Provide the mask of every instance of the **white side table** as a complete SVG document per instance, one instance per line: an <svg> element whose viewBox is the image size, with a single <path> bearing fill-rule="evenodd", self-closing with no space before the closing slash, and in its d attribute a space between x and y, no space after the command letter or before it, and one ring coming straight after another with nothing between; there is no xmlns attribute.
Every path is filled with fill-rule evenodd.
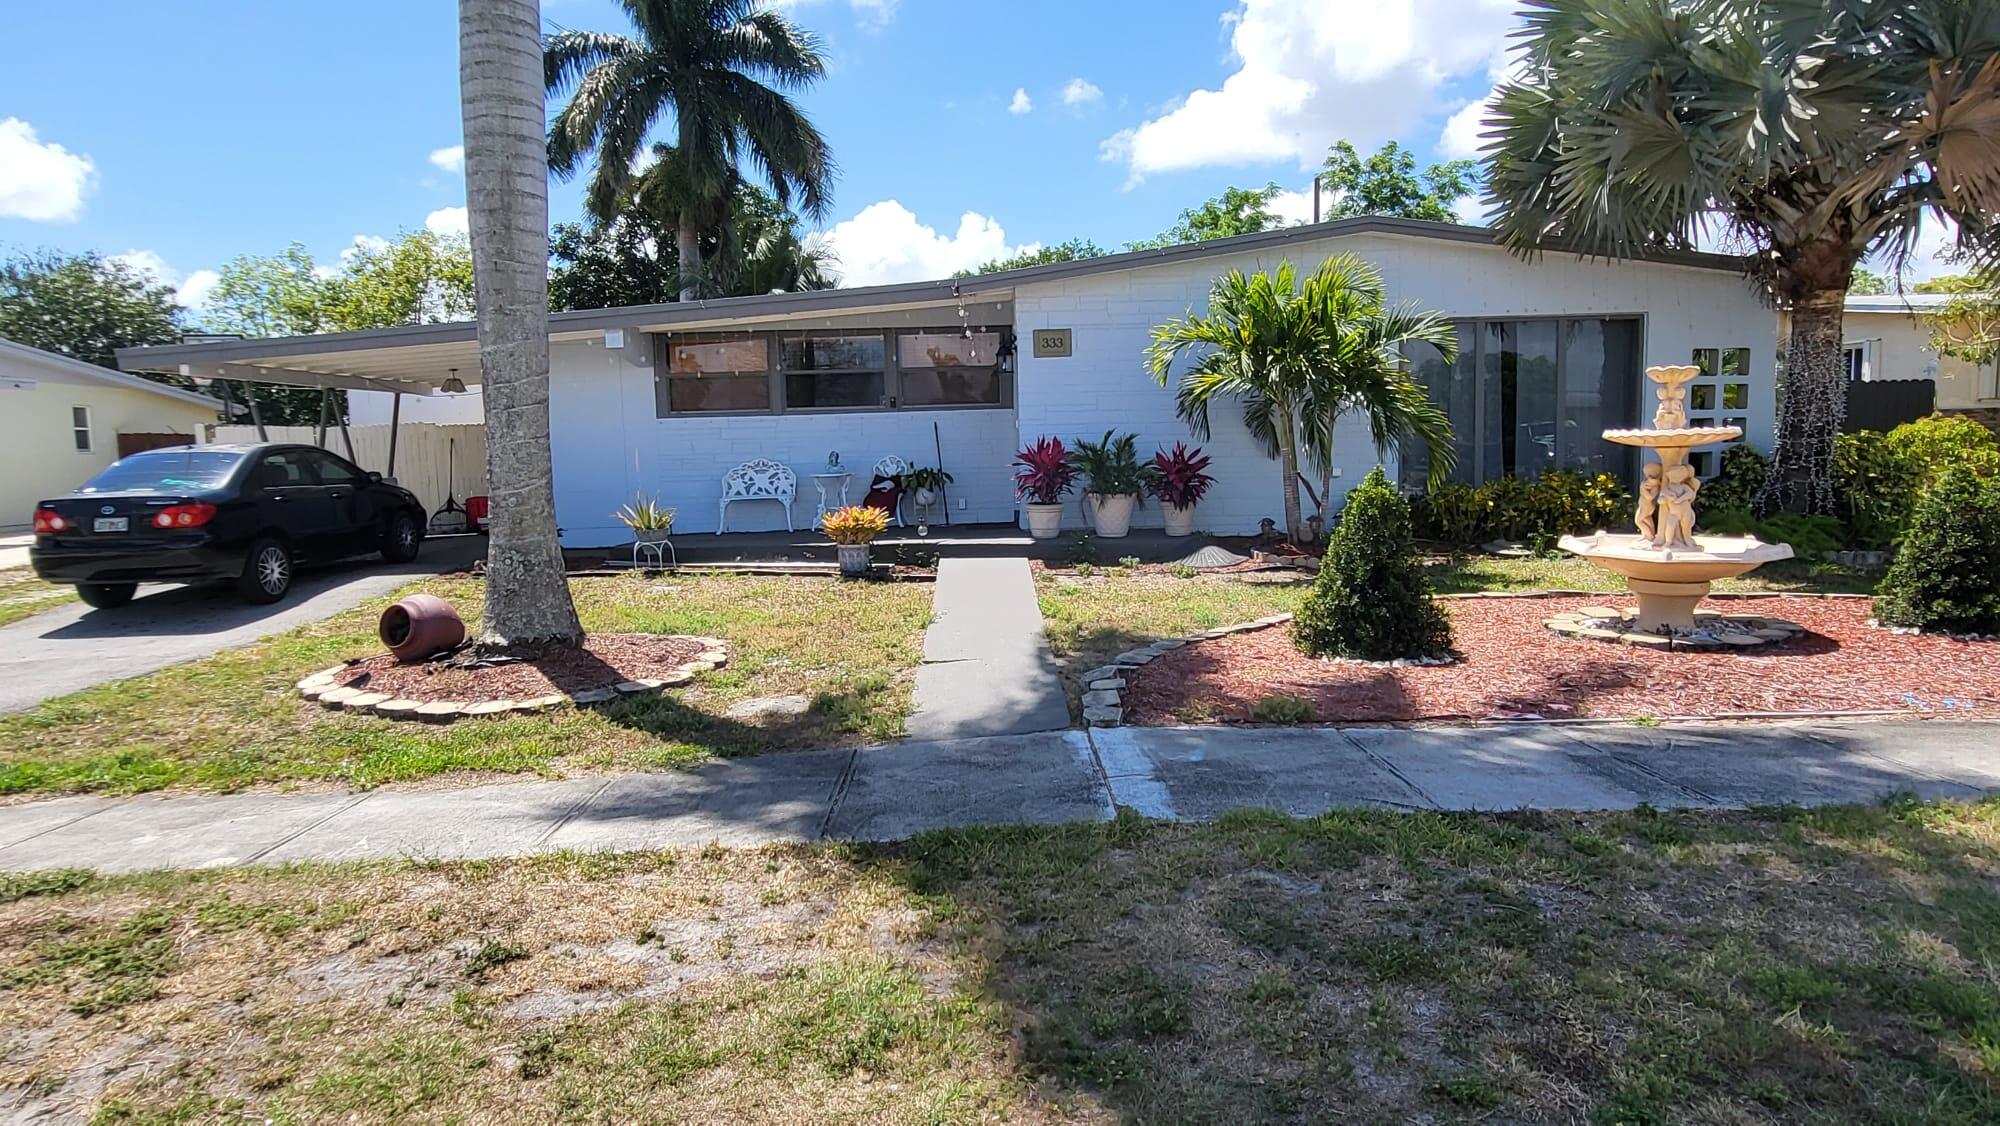
<svg viewBox="0 0 2000 1126"><path fill-rule="evenodd" d="M813 525L819 527L827 513L848 506L847 492L852 475L846 472L813 474L812 478L818 494L818 506Z"/></svg>

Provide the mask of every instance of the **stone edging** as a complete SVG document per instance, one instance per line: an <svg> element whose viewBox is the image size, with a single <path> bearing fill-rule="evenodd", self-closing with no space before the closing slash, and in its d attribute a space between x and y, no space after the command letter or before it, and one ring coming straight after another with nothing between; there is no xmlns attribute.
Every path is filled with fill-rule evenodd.
<svg viewBox="0 0 2000 1126"><path fill-rule="evenodd" d="M1287 613L1205 631L1184 637L1163 639L1117 655L1109 664L1088 671L1081 676L1083 715L1086 726L1113 727L1122 724L1122 694L1129 685L1125 674L1139 669L1164 654L1191 643L1269 628L1291 621L1294 615ZM1625 592L1558 590L1531 591L1485 591L1435 595L1440 600L1509 598L1602 597L1621 595ZM1874 597L1866 594L1799 592L1712 592L1708 598L1737 599L1781 597L1805 599L1866 599Z"/></svg>
<svg viewBox="0 0 2000 1126"><path fill-rule="evenodd" d="M667 677L625 681L615 685L568 693L558 693L522 700L502 700L477 702L447 701L425 702L338 685L335 678L351 666L344 663L303 678L294 686L303 697L329 708L375 715L392 719L445 723L468 717L486 717L542 712L568 704L580 707L604 703L625 696L649 695L689 684L697 674L723 667L728 661L727 643L718 638L690 637L706 646L696 658L675 668Z"/></svg>

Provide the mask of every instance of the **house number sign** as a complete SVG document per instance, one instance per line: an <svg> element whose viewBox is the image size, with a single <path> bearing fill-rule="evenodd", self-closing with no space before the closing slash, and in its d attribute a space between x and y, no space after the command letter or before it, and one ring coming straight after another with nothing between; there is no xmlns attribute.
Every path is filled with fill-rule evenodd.
<svg viewBox="0 0 2000 1126"><path fill-rule="evenodd" d="M1072 330L1068 328L1058 329L1038 329L1033 331L1033 356L1037 358L1054 358L1072 356Z"/></svg>

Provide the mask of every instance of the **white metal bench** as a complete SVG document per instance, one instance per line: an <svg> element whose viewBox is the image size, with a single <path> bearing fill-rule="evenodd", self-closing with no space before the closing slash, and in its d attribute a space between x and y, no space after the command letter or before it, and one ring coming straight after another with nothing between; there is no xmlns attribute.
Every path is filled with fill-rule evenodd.
<svg viewBox="0 0 2000 1126"><path fill-rule="evenodd" d="M796 496L797 479L794 471L785 465L761 458L736 466L725 475L719 505L718 535L726 531L727 506L738 501L771 501L783 504L787 531L795 531L792 521L792 509Z"/></svg>

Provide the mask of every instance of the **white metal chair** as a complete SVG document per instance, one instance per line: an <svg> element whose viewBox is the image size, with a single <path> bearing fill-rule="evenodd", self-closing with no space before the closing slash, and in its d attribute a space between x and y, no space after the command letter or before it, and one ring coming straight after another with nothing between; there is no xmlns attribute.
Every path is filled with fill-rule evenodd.
<svg viewBox="0 0 2000 1126"><path fill-rule="evenodd" d="M870 487L873 488L873 477L898 477L909 472L912 468L906 460L897 455L891 454L883 457L872 467ZM895 523L899 528L905 526L902 514L903 496L899 493L893 516Z"/></svg>
<svg viewBox="0 0 2000 1126"><path fill-rule="evenodd" d="M796 497L797 479L795 472L787 466L762 458L736 466L725 475L719 505L718 536L725 531L728 505L741 501L772 501L783 504L787 531L794 532L792 509Z"/></svg>

